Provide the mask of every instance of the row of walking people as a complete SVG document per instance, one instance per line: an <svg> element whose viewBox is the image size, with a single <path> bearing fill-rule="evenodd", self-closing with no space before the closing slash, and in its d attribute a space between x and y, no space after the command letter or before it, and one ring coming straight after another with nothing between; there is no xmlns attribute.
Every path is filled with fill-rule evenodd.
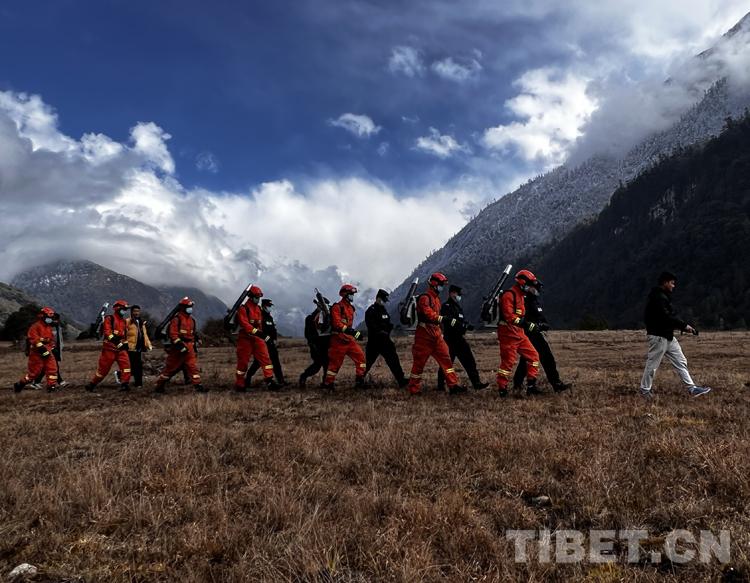
<svg viewBox="0 0 750 583"><path fill-rule="evenodd" d="M405 376L392 336L394 326L387 308L389 292L379 289L374 303L365 311L365 324L368 332L365 350L359 345L360 333L355 326L355 286L345 283L339 290L340 300L331 306L327 299L316 300L316 309L305 319L305 335L313 362L299 376L299 386L322 371L322 388L333 389L338 374L346 358L352 359L355 367L355 387L366 387L365 378L379 357L383 357L400 389L406 387L412 395L422 393L422 375L429 357L439 365L438 388L456 395L468 390L460 383L454 367L456 358L461 363L473 388L479 390L489 387L480 377L472 350L465 333L474 329L465 318L462 306L462 289L454 284L449 287L447 301L441 302L441 295L448 283L446 275L436 272L430 277L427 288L416 300L417 323L412 350L413 361L410 376ZM498 298L501 316L497 331L501 359L496 378L499 396L507 396L510 379L516 360L521 359L513 380L514 386L522 386L525 379L527 395L539 394L536 381L541 363L553 389L558 393L571 387L561 381L553 354L542 332L549 328L538 299L542 284L529 270L521 270L515 275L515 284ZM235 391L246 391L255 373L260 370L268 389L277 390L287 384L279 358L277 329L272 315L273 303L258 286L250 286L248 300L239 307L236 316L237 325ZM113 313L104 317L102 324L103 344L95 373L85 388L91 392L108 375L113 365L118 364L117 379L123 391L143 384L142 352L152 348L138 305L130 306L124 299L113 304ZM194 301L185 296L165 330L166 361L156 381L155 392L162 392L171 378L181 372L197 392L204 392L197 355L197 326L193 315ZM54 390L62 384L58 366L60 344L56 337L54 323L59 316L51 307L44 307L28 332L28 373L13 386L17 392L45 375L48 390Z"/></svg>

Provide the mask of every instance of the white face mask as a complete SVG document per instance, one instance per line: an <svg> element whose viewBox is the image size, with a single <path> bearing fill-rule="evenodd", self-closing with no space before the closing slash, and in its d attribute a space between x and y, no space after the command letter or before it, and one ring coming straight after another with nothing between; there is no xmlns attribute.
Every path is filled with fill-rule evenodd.
<svg viewBox="0 0 750 583"><path fill-rule="evenodd" d="M51 324L53 322L52 318L46 317L45 316L44 321L47 324Z"/></svg>
<svg viewBox="0 0 750 583"><path fill-rule="evenodd" d="M348 294L347 293L346 298L351 304L352 302L353 304L354 296L353 294Z"/></svg>
<svg viewBox="0 0 750 583"><path fill-rule="evenodd" d="M271 315L273 311L272 307L268 306L265 309L266 312L270 315Z"/></svg>
<svg viewBox="0 0 750 583"><path fill-rule="evenodd" d="M460 303L462 299L462 296L460 295L456 295L455 297L456 301Z"/></svg>
<svg viewBox="0 0 750 583"><path fill-rule="evenodd" d="M185 311L188 314L192 314L193 312L193 307L187 307Z"/></svg>
<svg viewBox="0 0 750 583"><path fill-rule="evenodd" d="M258 297L252 297L251 299L252 303L256 304L257 306L260 302L260 298Z"/></svg>
<svg viewBox="0 0 750 583"><path fill-rule="evenodd" d="M436 288L437 293L442 293L443 289L444 289L444 285L438 285Z"/></svg>

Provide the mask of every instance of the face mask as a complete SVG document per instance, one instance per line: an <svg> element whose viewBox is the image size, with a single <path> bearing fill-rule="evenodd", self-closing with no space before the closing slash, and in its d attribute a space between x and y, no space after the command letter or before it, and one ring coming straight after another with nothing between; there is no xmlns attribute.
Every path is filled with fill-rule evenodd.
<svg viewBox="0 0 750 583"><path fill-rule="evenodd" d="M462 298L462 296L460 295L456 295L455 298L457 302L461 302Z"/></svg>
<svg viewBox="0 0 750 583"><path fill-rule="evenodd" d="M439 285L436 287L436 291L441 294L444 288L444 285Z"/></svg>
<svg viewBox="0 0 750 583"><path fill-rule="evenodd" d="M118 312L121 317L123 317L127 314L127 310L123 309L118 310Z"/></svg>
<svg viewBox="0 0 750 583"><path fill-rule="evenodd" d="M348 294L347 293L346 298L351 304L352 302L353 304L354 296L353 294Z"/></svg>
<svg viewBox="0 0 750 583"><path fill-rule="evenodd" d="M271 315L273 311L271 307L266 307L265 310L269 315Z"/></svg>
<svg viewBox="0 0 750 583"><path fill-rule="evenodd" d="M187 307L185 311L186 311L187 314L192 314L193 312L193 307Z"/></svg>
<svg viewBox="0 0 750 583"><path fill-rule="evenodd" d="M53 322L52 318L46 317L45 316L44 321L47 324L51 324Z"/></svg>
<svg viewBox="0 0 750 583"><path fill-rule="evenodd" d="M256 297L252 297L254 298L251 298L252 303L256 304L256 305L260 303L260 298Z"/></svg>

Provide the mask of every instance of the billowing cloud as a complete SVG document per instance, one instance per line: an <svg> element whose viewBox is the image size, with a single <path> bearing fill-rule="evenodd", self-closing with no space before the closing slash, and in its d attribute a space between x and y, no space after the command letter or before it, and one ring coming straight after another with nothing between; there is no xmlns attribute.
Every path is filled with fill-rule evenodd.
<svg viewBox="0 0 750 583"><path fill-rule="evenodd" d="M388 68L391 73L398 74L402 74L408 77L417 77L424 74L425 66L419 51L413 47L407 46L398 46L393 48L388 63Z"/></svg>
<svg viewBox="0 0 750 583"><path fill-rule="evenodd" d="M442 135L436 128L430 127L428 136L422 136L417 139L414 148L423 152L445 159L461 152L467 153L470 149L464 144L460 144L452 135Z"/></svg>
<svg viewBox="0 0 750 583"><path fill-rule="evenodd" d="M587 92L588 79L550 68L543 68L527 72L513 83L520 89L521 93L505 102L506 109L519 120L487 129L484 133L482 141L487 148L503 151L514 150L528 161L542 161L549 169L564 161L570 147L581 134L581 129L597 106Z"/></svg>
<svg viewBox="0 0 750 583"><path fill-rule="evenodd" d="M329 120L329 125L347 130L358 138L368 138L378 133L382 128L376 125L370 116L350 113L344 113L336 119Z"/></svg>
<svg viewBox="0 0 750 583"><path fill-rule="evenodd" d="M154 123L137 123L127 143L118 143L102 135L86 134L80 141L60 133L54 111L39 99L6 92L0 96L0 211L5 219L0 238L0 279L7 280L20 270L55 259L87 258L151 284L197 285L229 302L248 281L258 281L278 302L281 322L301 324L300 315L309 310L312 287L318 286L333 297L342 280L350 280L365 290L396 284L423 258L466 223L466 212L483 198L474 191L458 189L428 190L400 197L384 184L358 178L266 182L246 192L220 192L186 188L177 180L167 144L170 135Z"/></svg>
<svg viewBox="0 0 750 583"><path fill-rule="evenodd" d="M478 77L482 69L481 64L475 59L457 60L452 57L449 57L435 62L431 65L431 69L438 75L443 78L454 82L461 83L475 79Z"/></svg>

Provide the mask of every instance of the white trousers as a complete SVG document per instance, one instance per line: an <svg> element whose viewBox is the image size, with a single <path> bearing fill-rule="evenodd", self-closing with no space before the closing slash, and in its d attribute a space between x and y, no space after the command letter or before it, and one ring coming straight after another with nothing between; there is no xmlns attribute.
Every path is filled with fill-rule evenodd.
<svg viewBox="0 0 750 583"><path fill-rule="evenodd" d="M689 388L695 386L687 367L687 360L676 337L670 341L660 336L648 335L648 347L647 360L641 383L641 390L651 390L654 378L657 370L662 360L665 356L674 368L682 381Z"/></svg>

